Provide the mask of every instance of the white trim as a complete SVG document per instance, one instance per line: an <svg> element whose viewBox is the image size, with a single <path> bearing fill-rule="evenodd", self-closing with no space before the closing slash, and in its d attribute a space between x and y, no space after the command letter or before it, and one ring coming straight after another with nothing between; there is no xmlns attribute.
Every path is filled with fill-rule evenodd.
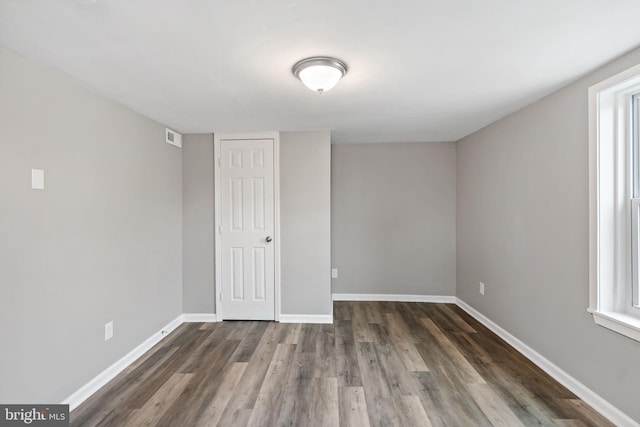
<svg viewBox="0 0 640 427"><path fill-rule="evenodd" d="M599 171L599 154L597 141L598 127L598 121L597 96L594 89L590 88L588 93L589 147L589 308L593 310L597 310L599 301L598 294L598 270L599 260L598 241L597 237L599 233L598 226L598 207L600 203L598 196L597 186Z"/></svg>
<svg viewBox="0 0 640 427"><path fill-rule="evenodd" d="M640 425L627 415L556 365L510 333L481 313L460 299L456 297L456 304L462 309L481 323L509 344L561 384L571 391L618 427L638 427Z"/></svg>
<svg viewBox="0 0 640 427"><path fill-rule="evenodd" d="M389 294L357 294L335 293L332 296L334 301L379 301L402 302L416 302L439 303L456 303L456 296L422 295Z"/></svg>
<svg viewBox="0 0 640 427"><path fill-rule="evenodd" d="M280 323L299 323L322 324L333 324L333 318L332 314L322 315L313 315L291 314L280 314Z"/></svg>
<svg viewBox="0 0 640 427"><path fill-rule="evenodd" d="M275 302L275 310L274 317L275 321L280 321L281 311L281 263L280 214L280 144L279 133L274 133L274 230L275 234L274 249L274 254L275 264L274 268L275 284L275 290L274 294Z"/></svg>
<svg viewBox="0 0 640 427"><path fill-rule="evenodd" d="M217 317L215 313L186 313L182 315L182 323L209 323L218 322Z"/></svg>
<svg viewBox="0 0 640 427"><path fill-rule="evenodd" d="M616 312L598 311L588 310L593 316L595 323L599 325L612 330L620 334L624 335L637 341L640 341L640 320L638 317L629 315L624 313Z"/></svg>
<svg viewBox="0 0 640 427"><path fill-rule="evenodd" d="M62 404L68 404L71 412L88 398L109 382L140 357L174 330L183 323L183 316L181 315L176 318L132 350L123 357L114 363L62 401Z"/></svg>
<svg viewBox="0 0 640 427"><path fill-rule="evenodd" d="M219 267L221 264L221 253L219 249L221 246L221 242L219 226L221 222L220 211L220 162L221 154L220 137L217 133L214 136L214 158L212 159L214 164L214 270L215 274L214 289L214 296L216 315L217 321L222 321L222 314L221 271Z"/></svg>
<svg viewBox="0 0 640 427"><path fill-rule="evenodd" d="M631 217L633 192L632 116L631 111L632 95L640 89L640 64L588 88L589 112L589 312L593 314L595 323L635 340L639 338L640 313L633 306L633 269L637 274L637 266L633 266Z"/></svg>
<svg viewBox="0 0 640 427"><path fill-rule="evenodd" d="M216 320L222 321L223 317L221 280L221 244L219 230L219 226L221 222L220 213L221 202L220 197L220 165L218 160L220 156L220 142L224 139L273 139L274 145L273 155L274 165L274 259L275 263L274 270L275 301L274 316L275 321L280 321L281 299L280 229L280 141L278 132L260 132L258 133L244 133L222 134L214 133L214 222L215 282L214 286L215 294Z"/></svg>

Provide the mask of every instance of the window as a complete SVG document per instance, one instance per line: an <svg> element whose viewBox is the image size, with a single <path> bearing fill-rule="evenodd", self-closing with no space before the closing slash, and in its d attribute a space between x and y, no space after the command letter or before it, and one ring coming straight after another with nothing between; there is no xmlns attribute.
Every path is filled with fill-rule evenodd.
<svg viewBox="0 0 640 427"><path fill-rule="evenodd" d="M631 200L631 236L632 241L631 245L632 267L632 306L637 309L640 305L640 229L639 225L640 215L640 93L634 93L631 97L631 123L632 131L632 178L633 188Z"/></svg>
<svg viewBox="0 0 640 427"><path fill-rule="evenodd" d="M637 66L589 88L590 196L590 296L589 309L596 323L634 339L640 341L640 66Z"/></svg>

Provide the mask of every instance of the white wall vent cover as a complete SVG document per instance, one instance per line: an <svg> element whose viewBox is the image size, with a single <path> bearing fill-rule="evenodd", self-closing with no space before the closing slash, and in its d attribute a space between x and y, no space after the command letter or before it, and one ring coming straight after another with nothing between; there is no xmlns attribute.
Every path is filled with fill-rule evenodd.
<svg viewBox="0 0 640 427"><path fill-rule="evenodd" d="M182 135L168 128L166 128L166 142L172 145L176 146L180 148L182 147Z"/></svg>

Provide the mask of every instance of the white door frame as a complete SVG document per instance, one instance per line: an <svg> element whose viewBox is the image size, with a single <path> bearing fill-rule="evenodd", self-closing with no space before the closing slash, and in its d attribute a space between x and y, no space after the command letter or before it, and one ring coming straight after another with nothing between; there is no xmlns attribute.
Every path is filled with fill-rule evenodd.
<svg viewBox="0 0 640 427"><path fill-rule="evenodd" d="M274 272L275 299L274 316L275 321L280 321L281 301L280 242L280 188L279 157L279 132L259 132L257 133L242 133L222 134L214 133L214 236L214 246L215 258L214 262L215 274L215 305L217 321L223 321L221 263L221 237L220 233L221 219L220 166L221 140L240 140L273 139L274 143L273 151L274 167Z"/></svg>

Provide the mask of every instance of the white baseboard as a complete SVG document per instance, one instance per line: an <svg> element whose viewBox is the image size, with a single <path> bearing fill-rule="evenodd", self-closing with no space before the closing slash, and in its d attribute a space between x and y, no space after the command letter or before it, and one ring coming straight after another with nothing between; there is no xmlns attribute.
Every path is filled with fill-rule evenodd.
<svg viewBox="0 0 640 427"><path fill-rule="evenodd" d="M187 323L214 322L218 322L216 314L204 313L186 313L182 315L182 322Z"/></svg>
<svg viewBox="0 0 640 427"><path fill-rule="evenodd" d="M299 323L322 324L333 324L333 317L331 314L323 315L313 315L291 314L281 314L279 319L280 323Z"/></svg>
<svg viewBox="0 0 640 427"><path fill-rule="evenodd" d="M462 309L481 323L505 341L556 380L608 419L618 427L636 427L640 426L638 423L573 377L520 340L478 311L460 299L456 297L456 304Z"/></svg>
<svg viewBox="0 0 640 427"><path fill-rule="evenodd" d="M456 303L456 297L452 296L422 295L385 294L356 294L334 293L332 296L334 301L378 301L401 302L417 302L440 303Z"/></svg>
<svg viewBox="0 0 640 427"><path fill-rule="evenodd" d="M141 356L159 342L171 332L183 323L182 315L180 315L143 342L123 357L107 368L75 392L63 400L62 404L68 404L71 411L78 407L84 401L114 378Z"/></svg>

